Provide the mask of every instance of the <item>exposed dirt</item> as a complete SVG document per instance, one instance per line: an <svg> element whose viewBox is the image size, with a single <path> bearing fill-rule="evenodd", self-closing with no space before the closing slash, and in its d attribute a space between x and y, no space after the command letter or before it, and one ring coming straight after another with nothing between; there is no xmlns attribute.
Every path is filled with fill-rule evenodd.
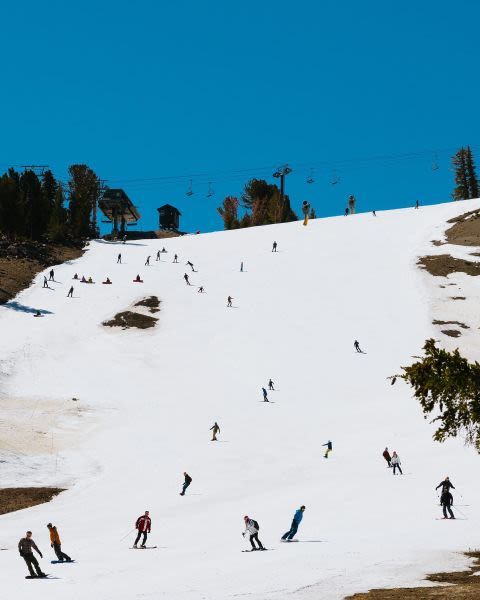
<svg viewBox="0 0 480 600"><path fill-rule="evenodd" d="M140 306L149 308L149 313L154 313L159 312L160 301L158 297L154 296L150 296L136 303L134 306Z"/></svg>
<svg viewBox="0 0 480 600"><path fill-rule="evenodd" d="M437 325L457 325L462 328L465 329L470 329L468 328L470 327L465 324L458 321L444 321L436 319L432 321L432 324Z"/></svg>
<svg viewBox="0 0 480 600"><path fill-rule="evenodd" d="M459 272L463 272L469 275L474 276L480 275L480 262L473 262L455 258L447 254L442 255L420 257L417 264L429 272L432 276L442 276L446 277L452 273Z"/></svg>
<svg viewBox="0 0 480 600"><path fill-rule="evenodd" d="M56 246L48 246L49 254L48 261L40 261L35 259L25 258L0 257L0 303L4 303L12 299L18 293L29 286L36 274L45 269L49 264L53 265L78 258L83 254L83 250L74 247Z"/></svg>
<svg viewBox="0 0 480 600"><path fill-rule="evenodd" d="M460 296L454 296L456 297L451 297L452 300L466 300L466 297Z"/></svg>
<svg viewBox="0 0 480 600"><path fill-rule="evenodd" d="M8 488L0 489L0 514L12 512L48 502L55 496L65 490L60 488L38 487L29 487L27 488Z"/></svg>
<svg viewBox="0 0 480 600"><path fill-rule="evenodd" d="M131 311L125 311L116 314L114 318L111 320L103 322L103 326L114 327L120 327L123 329L133 328L144 329L154 327L158 319L154 317Z"/></svg>
<svg viewBox="0 0 480 600"><path fill-rule="evenodd" d="M445 573L439 573L428 575L425 580L451 585L445 586L410 588L374 589L366 593L361 593L346 597L345 600L425 600L433 598L436 600L480 600L480 577L473 574L480 572L480 552L466 552L465 556L476 559L474 564L468 571Z"/></svg>
<svg viewBox="0 0 480 600"><path fill-rule="evenodd" d="M461 334L461 332L457 330L441 330L442 333L450 337L458 338Z"/></svg>
<svg viewBox="0 0 480 600"><path fill-rule="evenodd" d="M480 210L474 210L476 211L471 211L449 220L448 222L454 224L445 233L447 242L451 244L469 246L480 246Z"/></svg>

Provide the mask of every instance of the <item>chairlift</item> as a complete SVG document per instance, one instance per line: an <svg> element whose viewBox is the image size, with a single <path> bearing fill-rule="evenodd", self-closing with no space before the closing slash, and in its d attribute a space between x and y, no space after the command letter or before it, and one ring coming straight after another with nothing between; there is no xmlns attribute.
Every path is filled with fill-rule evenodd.
<svg viewBox="0 0 480 600"><path fill-rule="evenodd" d="M215 192L214 191L212 187L212 185L210 181L208 184L208 191L206 197L208 198L213 196Z"/></svg>
<svg viewBox="0 0 480 600"><path fill-rule="evenodd" d="M310 169L309 175L307 177L306 182L307 184L311 184L315 181L313 177L313 169Z"/></svg>
<svg viewBox="0 0 480 600"><path fill-rule="evenodd" d="M335 170L332 174L331 185L336 185L339 183L340 179Z"/></svg>
<svg viewBox="0 0 480 600"><path fill-rule="evenodd" d="M194 193L192 187L192 180L190 180L188 189L187 190L186 195L188 196L192 196Z"/></svg>

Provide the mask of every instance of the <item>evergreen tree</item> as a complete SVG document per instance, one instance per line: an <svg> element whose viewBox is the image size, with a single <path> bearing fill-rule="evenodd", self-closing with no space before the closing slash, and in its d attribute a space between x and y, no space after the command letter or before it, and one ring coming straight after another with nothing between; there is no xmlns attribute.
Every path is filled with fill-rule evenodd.
<svg viewBox="0 0 480 600"><path fill-rule="evenodd" d="M402 367L403 374L392 377L392 385L398 376L409 383L414 390L414 395L418 399L425 416L432 414L436 415L432 422L436 422L440 424L433 437L435 441L444 442L447 438L463 435L467 444L474 445L480 453L480 364L476 362L472 363L460 355L458 349L451 353L436 347L435 339L429 339L424 344L425 357L408 367Z"/></svg>
<svg viewBox="0 0 480 600"><path fill-rule="evenodd" d="M452 195L454 200L463 200L469 198L469 186L467 166L467 158L465 149L461 148L452 159L452 163L454 167L455 175L455 180L456 186Z"/></svg>
<svg viewBox="0 0 480 600"><path fill-rule="evenodd" d="M479 184L476 173L476 168L474 162L473 155L470 146L467 146L465 153L465 157L467 178L469 193L469 198L479 198Z"/></svg>
<svg viewBox="0 0 480 600"><path fill-rule="evenodd" d="M310 211L309 218L310 219L315 219L317 218L316 215L315 209L312 207Z"/></svg>
<svg viewBox="0 0 480 600"><path fill-rule="evenodd" d="M18 233L35 240L39 240L45 232L44 218L43 213L44 208L41 184L39 179L35 172L31 170L27 170L20 175L19 182L20 201L23 207L23 222L19 228Z"/></svg>
<svg viewBox="0 0 480 600"><path fill-rule="evenodd" d="M10 237L12 237L20 234L24 227L24 208L20 200L19 185L19 175L11 168L8 173L3 174L0 178L0 231Z"/></svg>
<svg viewBox="0 0 480 600"><path fill-rule="evenodd" d="M64 197L62 188L59 184L55 192L54 205L52 210L48 227L48 237L55 242L64 242L67 236L67 212L64 206Z"/></svg>
<svg viewBox="0 0 480 600"><path fill-rule="evenodd" d="M235 229L239 227L238 214L237 215L238 207L239 203L237 197L229 196L224 199L222 207L217 208L217 210L221 216L224 222L224 226L225 230Z"/></svg>
<svg viewBox="0 0 480 600"><path fill-rule="evenodd" d="M94 235L90 218L94 204L99 199L100 193L100 181L96 174L87 165L81 164L77 164L69 167L70 179L68 183L69 189L69 203L70 225L73 236L84 238Z"/></svg>

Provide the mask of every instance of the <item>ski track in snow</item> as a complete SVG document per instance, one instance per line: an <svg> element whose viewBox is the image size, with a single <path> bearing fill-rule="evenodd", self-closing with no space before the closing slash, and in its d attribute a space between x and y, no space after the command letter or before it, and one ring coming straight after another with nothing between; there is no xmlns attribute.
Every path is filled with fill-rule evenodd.
<svg viewBox="0 0 480 600"><path fill-rule="evenodd" d="M478 359L478 291L474 279L462 273L436 279L416 267L418 255L450 252L461 258L476 248L434 247L430 240L442 238L447 219L477 207L477 200L421 208L316 220L303 227L301 222L195 236L121 244L92 241L83 257L55 268L53 291L42 290L42 272L30 287L0 309L0 440L2 485L64 485L70 489L48 504L0 516L0 563L1 597L31 598L32 585L47 586L49 600L94 598L98 600L167 599L331 600L373 587L419 585L425 572L465 568L468 561L455 552L478 547L479 506L478 456L458 439L438 445L409 389L401 381L392 387L386 378L420 354L425 338L442 336L432 319L459 320L472 327L455 340L440 338L447 348L459 346L471 358ZM142 331L104 328L101 323L147 295L157 295L162 301L156 328ZM40 564L58 579L40 584L23 579L28 571L15 546L28 528L46 558ZM457 489L453 494L469 520L437 521L441 511L434 488L448 473ZM153 529L148 544L160 546L152 552L130 552L134 534L124 537L145 508L151 511ZM249 545L241 536L245 513L260 521L260 540L275 552L241 553ZM57 523L65 551L78 562L70 565L52 565L46 522ZM297 536L301 544L280 544L280 536L289 528L294 511L303 503L307 508ZM398 452L408 476L392 476L381 455L385 446ZM460 307L439 284L455 281L468 300ZM261 390L271 376L278 390L268 394L275 403L262 403ZM52 311L40 320L19 309L24 306ZM179 497L185 469L194 479L185 497ZM94 277L95 286L72 282L73 273ZM221 427L218 443L211 443L209 429L216 419ZM325 461L321 445L331 438L334 452ZM156 251L165 246L169 251L156 263ZM71 282L75 286L74 299L65 298ZM353 352L355 338L367 354ZM138 272L145 281L141 286L131 282ZM226 308L227 295L232 295L235 309ZM185 261L192 260L198 273L191 273ZM182 274L189 273L192 287L186 286ZM271 253L272 241L277 240L279 253ZM150 268L144 266L146 255L152 255ZM115 264L120 251L125 264ZM100 284L108 275L114 284Z"/></svg>

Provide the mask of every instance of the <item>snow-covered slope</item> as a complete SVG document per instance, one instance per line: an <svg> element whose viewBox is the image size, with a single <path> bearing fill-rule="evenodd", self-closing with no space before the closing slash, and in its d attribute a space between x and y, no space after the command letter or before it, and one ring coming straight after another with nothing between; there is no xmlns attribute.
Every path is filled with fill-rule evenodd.
<svg viewBox="0 0 480 600"><path fill-rule="evenodd" d="M0 517L0 563L0 596L27 600L38 584L48 599L222 599L246 596L252 600L295 598L335 599L373 586L415 584L425 572L463 565L464 559L451 552L478 546L479 506L478 457L459 440L441 445L431 441L432 431L404 383L391 387L387 378L419 353L425 338L439 334L431 324L438 280L416 268L416 256L434 251L430 240L441 238L446 219L478 206L477 200L463 203L311 221L307 228L298 223L172 239L119 244L92 242L83 258L56 268L53 290L42 289L43 276L0 312L1 407L0 448L4 485L63 485L69 489L51 503ZM158 295L162 302L157 327L147 330L111 330L100 323L147 295ZM43 568L59 578L41 583L23 580L27 570L15 544L28 528L44 554ZM455 498L468 520L442 522L434 488L447 473L457 488ZM150 542L159 548L148 552L132 551L133 533L122 540L143 510L150 509L153 522ZM52 565L46 522L57 523L65 551L78 560L74 565ZM260 538L270 552L245 554L248 543L242 537L244 514L260 521ZM302 503L307 506L296 544L281 544L278 539L289 527L294 512ZM393 477L380 455L386 446L400 454L405 475ZM75 284L74 299L65 298L74 273L93 277L97 285ZM271 376L276 386L269 404L261 402L261 389ZM179 496L185 469L194 479L185 497ZM209 429L216 420L222 428L218 443L211 443ZM182 279L190 259L199 272L190 274L191 288ZM333 454L325 461L321 444L333 440ZM33 318L27 307L51 311L42 319ZM366 354L354 353L353 340L358 339ZM156 262L156 251L165 245L169 252ZM478 316L472 312L469 323L479 329ZM226 308L227 295L234 296L234 308ZM110 287L100 284L107 275L114 281ZM272 241L278 241L278 253L271 252ZM147 255L152 255L150 268L143 266ZM131 282L139 272L145 283ZM117 252L122 252L123 264L116 264Z"/></svg>

